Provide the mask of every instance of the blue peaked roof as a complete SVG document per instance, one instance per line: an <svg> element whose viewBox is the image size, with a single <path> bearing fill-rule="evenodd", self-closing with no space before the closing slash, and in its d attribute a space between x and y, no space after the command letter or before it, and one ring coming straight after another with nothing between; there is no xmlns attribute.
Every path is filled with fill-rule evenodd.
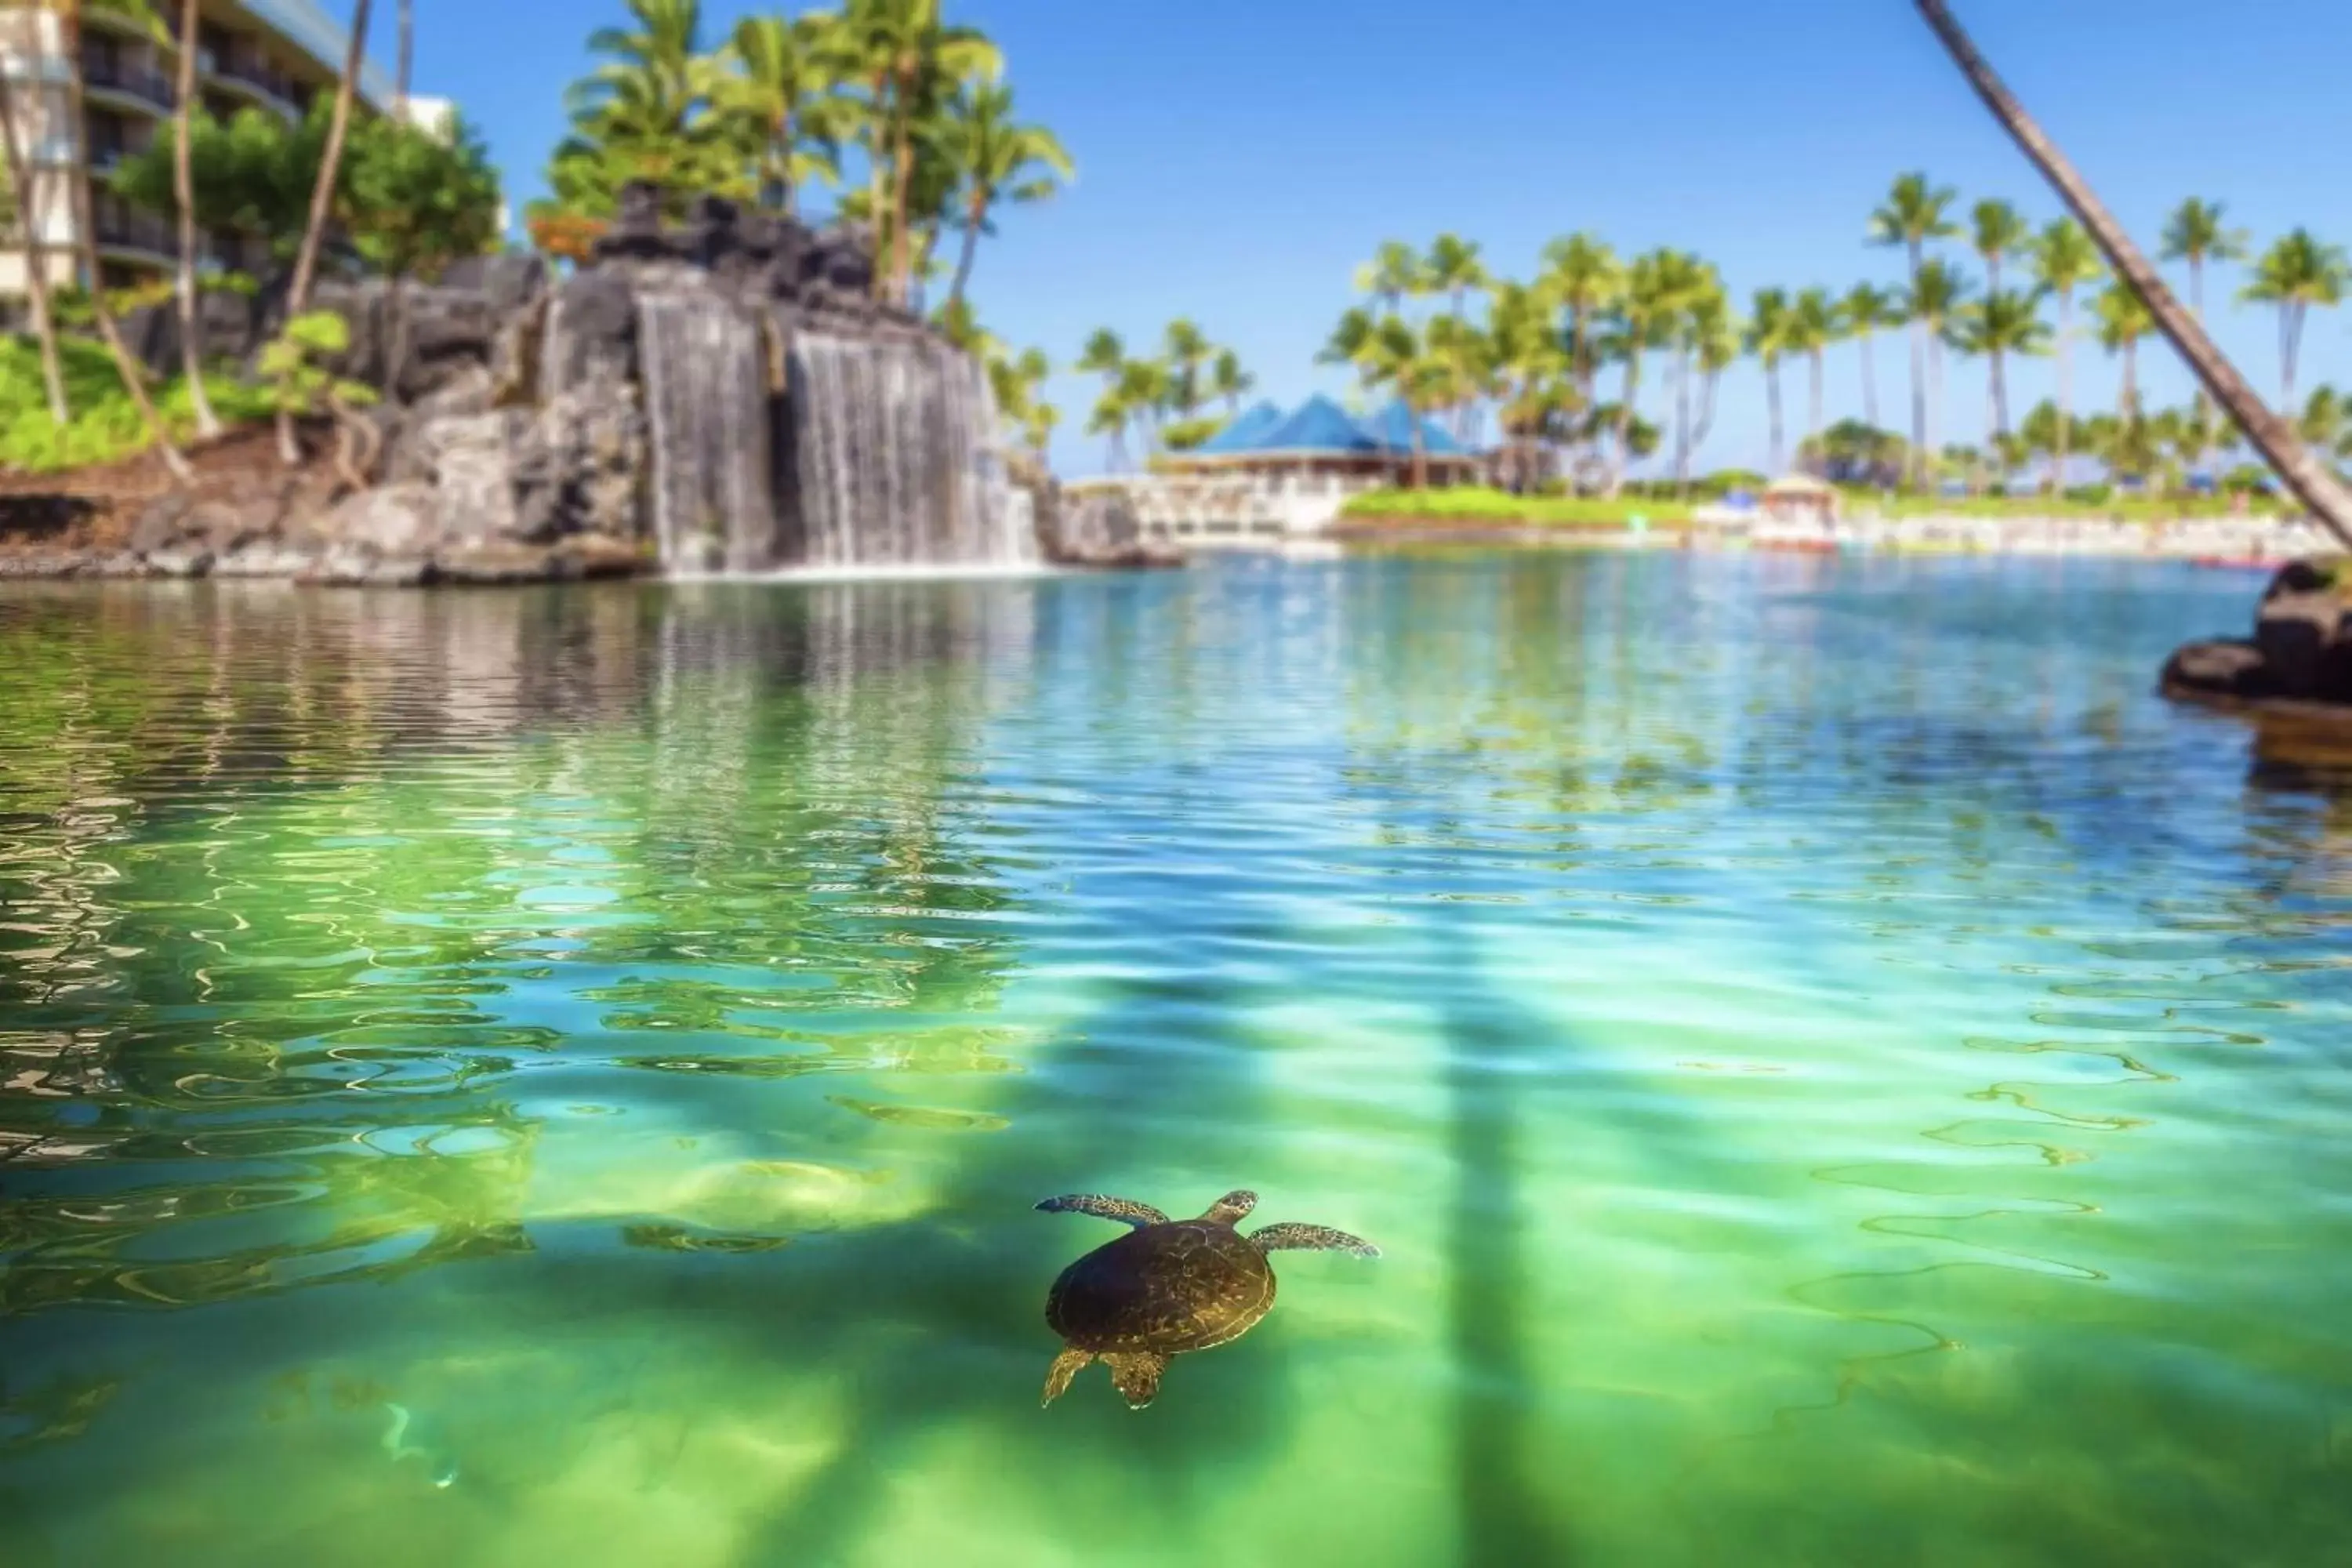
<svg viewBox="0 0 2352 1568"><path fill-rule="evenodd" d="M1361 426L1383 447L1397 451L1411 451L1413 444L1413 416L1402 400L1394 400L1378 413L1361 421ZM1460 443L1426 418L1421 420L1422 449L1426 458L1464 458L1469 455Z"/></svg>
<svg viewBox="0 0 2352 1568"><path fill-rule="evenodd" d="M1328 397L1318 394L1251 446L1251 450L1270 453L1295 453L1378 454L1381 444Z"/></svg>
<svg viewBox="0 0 2352 1568"><path fill-rule="evenodd" d="M1413 450L1413 416L1400 399L1364 419L1357 419L1326 395L1317 395L1286 415L1272 403L1262 403L1242 415L1198 447L1180 456L1197 458L1227 459L1263 456L1321 455L1402 458ZM1431 420L1421 420L1421 449L1427 458L1465 460L1473 455Z"/></svg>
<svg viewBox="0 0 2352 1568"><path fill-rule="evenodd" d="M1271 401L1263 401L1237 416L1218 432L1193 449L1193 454L1213 456L1243 452L1253 449L1258 439L1279 426L1284 421L1284 411Z"/></svg>

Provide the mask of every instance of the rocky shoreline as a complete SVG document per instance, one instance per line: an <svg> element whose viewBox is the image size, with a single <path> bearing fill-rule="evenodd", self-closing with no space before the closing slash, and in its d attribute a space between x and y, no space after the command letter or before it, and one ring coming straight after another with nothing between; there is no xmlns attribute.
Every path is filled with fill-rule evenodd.
<svg viewBox="0 0 2352 1568"><path fill-rule="evenodd" d="M710 196L693 201L682 226L665 222L659 192L633 187L592 264L558 279L535 257L483 258L397 297L379 280L321 287L317 300L352 328L339 374L398 393L370 413L377 455L366 488L352 491L321 457L331 433L308 431L312 458L291 470L278 464L269 432L247 427L192 454L198 482L174 489L152 458L62 476L0 476L0 577L277 578L318 585L389 587L538 582L793 564L839 565L851 502L870 517L871 493L925 496L913 516L991 497L968 525L1014 542L999 548L1048 564L1109 567L1172 563L1142 543L1131 517L1062 493L1050 476L1006 460L993 447L979 367L923 321L872 299L873 260L863 231L837 226L822 233ZM892 387L914 378L919 405L879 410L870 429L811 431L798 422L864 413L856 389L806 374L820 354L824 370L845 375L887 362ZM208 307L208 347L248 362L276 328L268 312L226 299ZM131 323L137 349L160 367L177 356L169 316ZM921 564L927 546L910 533L888 560ZM698 400L715 397L729 423L719 428ZM728 374L701 381L715 358Z"/></svg>
<svg viewBox="0 0 2352 1568"><path fill-rule="evenodd" d="M2210 639L2188 644L2171 655L2160 676L2160 689L2168 698L2231 710L2276 713L2352 723L2352 556L2298 560L2280 569L2261 597L2252 637Z"/></svg>

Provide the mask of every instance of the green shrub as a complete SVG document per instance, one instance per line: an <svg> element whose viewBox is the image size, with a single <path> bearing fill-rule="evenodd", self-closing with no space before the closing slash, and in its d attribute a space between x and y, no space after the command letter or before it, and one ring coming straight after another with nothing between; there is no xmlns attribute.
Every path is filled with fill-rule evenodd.
<svg viewBox="0 0 2352 1568"><path fill-rule="evenodd" d="M37 347L28 337L0 338L0 469L47 472L115 461L135 455L150 444L145 426L120 379L110 354L100 343L69 337L59 342L60 358L72 419L60 428L49 417ZM205 386L223 422L233 424L265 418L272 405L268 392L222 374L207 374ZM193 401L184 378L174 378L154 391L158 410L177 439L186 439L194 434Z"/></svg>

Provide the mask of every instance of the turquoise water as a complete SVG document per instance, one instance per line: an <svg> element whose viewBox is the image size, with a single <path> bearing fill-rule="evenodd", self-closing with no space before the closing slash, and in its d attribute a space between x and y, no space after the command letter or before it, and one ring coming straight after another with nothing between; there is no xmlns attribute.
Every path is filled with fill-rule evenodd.
<svg viewBox="0 0 2352 1568"><path fill-rule="evenodd" d="M2352 1562L2352 757L2158 702L2148 689L2170 644L2243 624L2253 580L2163 566L1654 556L1227 564L1145 578L384 595L123 585L0 594L0 1562L15 1564L1346 1564L2316 1563ZM1055 1193L1106 1191L1185 1214L1247 1184L1260 1219L1342 1226L1385 1254L1279 1253L1280 1302L1246 1338L1174 1363L1152 1408L1130 1414L1097 1367L1044 1411L1046 1286L1113 1226L1030 1206Z"/></svg>

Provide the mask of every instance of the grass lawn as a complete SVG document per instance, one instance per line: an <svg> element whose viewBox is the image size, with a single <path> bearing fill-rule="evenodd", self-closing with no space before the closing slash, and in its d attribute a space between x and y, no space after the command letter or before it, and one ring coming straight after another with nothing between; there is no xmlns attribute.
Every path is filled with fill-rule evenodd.
<svg viewBox="0 0 2352 1568"><path fill-rule="evenodd" d="M1352 498L1342 507L1342 518L1368 522L1492 524L1622 529L1639 517L1654 527L1685 524L1706 499L1677 500L1629 495L1624 497L1518 496L1478 486L1420 490L1386 489ZM1873 490L1842 491L1841 513L1851 520L1874 514L1887 518L1954 517L2117 521L2145 523L2232 516L2230 499L2203 497L2157 498L2120 496L2096 502L2041 497L1941 498L1922 496L1885 497ZM2289 516L2292 509L2266 498L2250 503L2251 517Z"/></svg>

